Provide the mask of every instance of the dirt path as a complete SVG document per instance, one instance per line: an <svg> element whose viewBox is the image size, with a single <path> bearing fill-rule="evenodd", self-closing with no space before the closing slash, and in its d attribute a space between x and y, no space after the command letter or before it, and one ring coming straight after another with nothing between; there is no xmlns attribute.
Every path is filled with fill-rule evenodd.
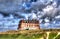
<svg viewBox="0 0 60 39"><path fill-rule="evenodd" d="M49 35L50 32L46 32L47 36L46 39L48 39Z"/></svg>

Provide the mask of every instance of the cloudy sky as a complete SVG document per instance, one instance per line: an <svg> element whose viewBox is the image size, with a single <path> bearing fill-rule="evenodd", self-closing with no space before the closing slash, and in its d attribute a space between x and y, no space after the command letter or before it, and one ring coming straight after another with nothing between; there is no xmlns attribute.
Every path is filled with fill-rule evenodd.
<svg viewBox="0 0 60 39"><path fill-rule="evenodd" d="M31 19L39 19L40 21L40 18L44 18L42 19L48 18L46 17L53 19L51 18L55 18L55 16L60 15L60 0L41 0L37 1L37 0L34 1L30 0L31 1L27 0L28 1L22 0L0 0L0 17L1 19L3 15L3 18L7 18L5 17L9 18L14 18L15 17L21 19L21 18L26 19L30 18ZM9 17L9 16L10 16L11 17ZM2 25L3 25L3 24L2 23Z"/></svg>
<svg viewBox="0 0 60 39"><path fill-rule="evenodd" d="M38 8L40 11L43 11L43 8L45 8L53 2L56 2L57 6L58 6L59 6L60 2L59 0L41 0L33 3L31 2L32 3L28 2L22 2L26 0L0 0L0 13L5 15L6 14L11 14L18 15L20 17L22 13L25 14L23 13L27 14L25 13L31 13L33 9L34 10L37 11ZM54 6L55 6L55 5L54 4ZM57 8L58 8L59 7L57 7ZM22 15L22 17L23 17L23 16Z"/></svg>

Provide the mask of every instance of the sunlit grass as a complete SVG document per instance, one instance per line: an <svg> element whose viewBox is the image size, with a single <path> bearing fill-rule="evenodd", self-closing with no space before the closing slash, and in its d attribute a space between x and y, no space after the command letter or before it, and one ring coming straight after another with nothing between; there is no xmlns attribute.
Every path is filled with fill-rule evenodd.
<svg viewBox="0 0 60 39"><path fill-rule="evenodd" d="M53 39L58 33L53 33L53 32L49 34L49 39Z"/></svg>
<svg viewBox="0 0 60 39"><path fill-rule="evenodd" d="M0 34L0 39L37 39L43 37L43 33L38 33L40 34Z"/></svg>
<svg viewBox="0 0 60 39"><path fill-rule="evenodd" d="M59 35L54 39L60 39L60 35Z"/></svg>
<svg viewBox="0 0 60 39"><path fill-rule="evenodd" d="M21 31L10 31L0 34L0 39L45 39L47 35L47 33L42 31L42 32L39 30L34 30L36 31L32 30L30 30L26 31L28 30L25 30ZM57 32L50 32L48 38L48 39L52 39L59 33ZM56 38L57 39L58 39L60 35Z"/></svg>

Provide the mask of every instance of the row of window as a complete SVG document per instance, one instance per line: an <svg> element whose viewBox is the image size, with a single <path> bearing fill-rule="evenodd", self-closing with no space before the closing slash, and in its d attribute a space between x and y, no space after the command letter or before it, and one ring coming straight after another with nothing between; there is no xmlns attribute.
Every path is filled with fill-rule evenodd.
<svg viewBox="0 0 60 39"><path fill-rule="evenodd" d="M22 24L24 25L20 25L23 27L30 26L30 27L35 26L35 27L40 26L38 24L34 25L28 25L30 24L26 25Z"/></svg>

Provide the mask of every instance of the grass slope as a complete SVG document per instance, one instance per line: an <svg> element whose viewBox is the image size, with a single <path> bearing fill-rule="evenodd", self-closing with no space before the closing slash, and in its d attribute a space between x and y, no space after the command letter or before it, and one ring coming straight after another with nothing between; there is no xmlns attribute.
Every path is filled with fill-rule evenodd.
<svg viewBox="0 0 60 39"><path fill-rule="evenodd" d="M41 34L0 34L0 39L38 39L42 37L43 35L43 33L39 33Z"/></svg>
<svg viewBox="0 0 60 39"><path fill-rule="evenodd" d="M49 35L49 39L53 39L58 33L50 33Z"/></svg>
<svg viewBox="0 0 60 39"><path fill-rule="evenodd" d="M44 32L39 30L25 30L21 31L9 31L0 33L0 39L40 39L41 38L46 39L47 34L46 34L45 30ZM53 39L58 33L57 32L53 33L55 32L50 32L49 37L48 39ZM60 39L59 37L60 35L55 39L59 39L58 38Z"/></svg>
<svg viewBox="0 0 60 39"><path fill-rule="evenodd" d="M9 31L0 33L0 39L39 39L44 36L44 33L42 32L39 31L41 30L25 30L21 31Z"/></svg>

